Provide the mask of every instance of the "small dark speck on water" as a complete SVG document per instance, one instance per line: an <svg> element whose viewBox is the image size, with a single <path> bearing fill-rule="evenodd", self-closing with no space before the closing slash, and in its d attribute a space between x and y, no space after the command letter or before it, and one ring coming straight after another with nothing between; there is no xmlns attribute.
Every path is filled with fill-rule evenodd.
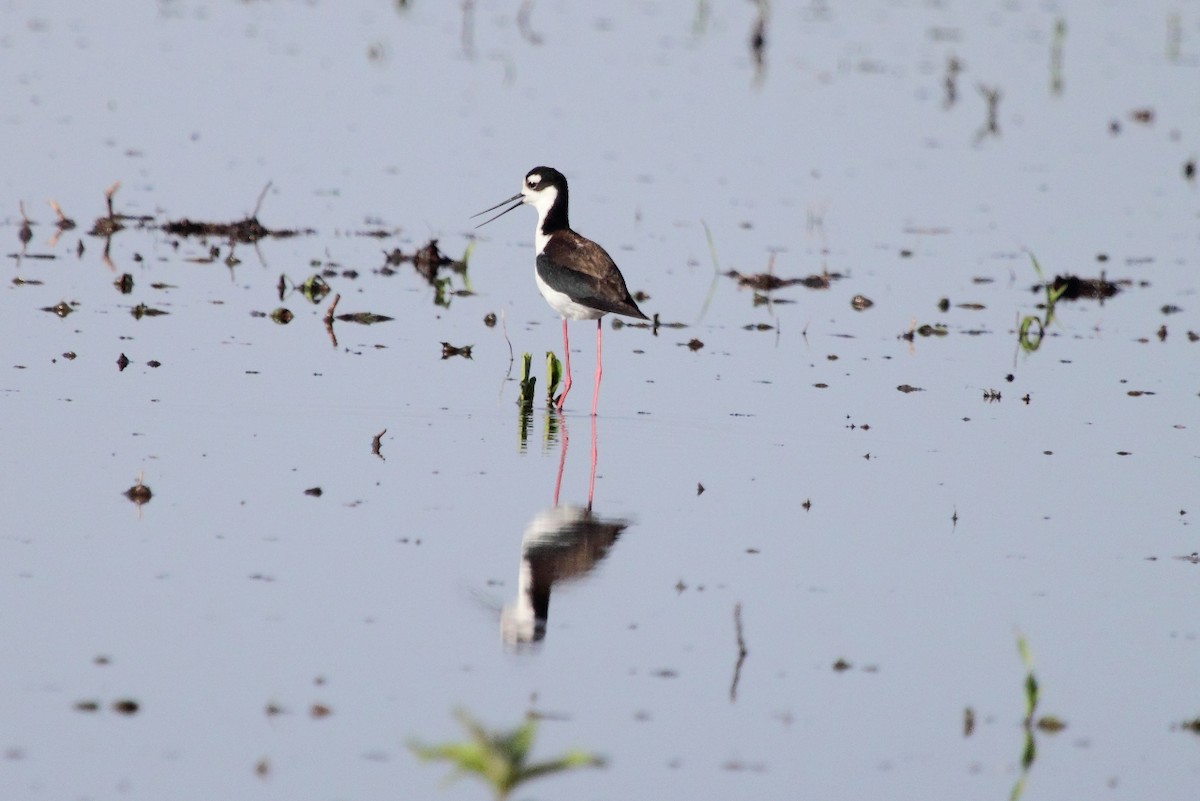
<svg viewBox="0 0 1200 801"><path fill-rule="evenodd" d="M309 496L316 497L321 497L324 491L319 487L312 487L304 490L304 494Z"/></svg>
<svg viewBox="0 0 1200 801"><path fill-rule="evenodd" d="M833 663L832 667L835 672L842 672L850 669L853 665L843 658L839 658Z"/></svg>
<svg viewBox="0 0 1200 801"><path fill-rule="evenodd" d="M152 492L150 488L139 480L136 484L126 490L124 494L127 499L140 506L148 502L152 499Z"/></svg>
<svg viewBox="0 0 1200 801"><path fill-rule="evenodd" d="M903 393L910 393L915 392L924 391L922 388L913 386L908 384L902 384L897 386L897 390Z"/></svg>
<svg viewBox="0 0 1200 801"><path fill-rule="evenodd" d="M697 485L697 497L705 492L705 488L703 484L698 482Z"/></svg>
<svg viewBox="0 0 1200 801"><path fill-rule="evenodd" d="M1132 455L1132 452L1126 451L1116 451L1117 455L1121 456L1125 456Z"/></svg>
<svg viewBox="0 0 1200 801"><path fill-rule="evenodd" d="M130 699L120 699L112 703L112 709L116 712L126 715L132 715L138 712L140 707L137 701Z"/></svg>
<svg viewBox="0 0 1200 801"><path fill-rule="evenodd" d="M95 712L99 710L100 706L99 702L92 700L82 700L75 702L74 707L77 711L86 712Z"/></svg>
<svg viewBox="0 0 1200 801"><path fill-rule="evenodd" d="M704 343L700 339L693 338L686 343L687 347L692 351L696 351L704 347Z"/></svg>
<svg viewBox="0 0 1200 801"><path fill-rule="evenodd" d="M126 355L123 353L121 353L116 361L119 371L123 371L127 367L130 362Z"/></svg>

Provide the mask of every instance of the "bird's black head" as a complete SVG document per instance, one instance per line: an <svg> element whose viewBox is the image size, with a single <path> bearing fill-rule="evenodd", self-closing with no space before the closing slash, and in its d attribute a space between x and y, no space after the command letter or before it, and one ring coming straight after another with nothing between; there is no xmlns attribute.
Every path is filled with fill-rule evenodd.
<svg viewBox="0 0 1200 801"><path fill-rule="evenodd" d="M543 166L532 168L525 176L525 189L535 192L551 186L555 187L561 195L566 191L567 183L565 176L554 168Z"/></svg>
<svg viewBox="0 0 1200 801"><path fill-rule="evenodd" d="M562 173L552 167L540 166L532 169L526 174L522 188L523 202L534 205L543 221L542 232L548 233L569 227L568 216L568 187L566 178Z"/></svg>

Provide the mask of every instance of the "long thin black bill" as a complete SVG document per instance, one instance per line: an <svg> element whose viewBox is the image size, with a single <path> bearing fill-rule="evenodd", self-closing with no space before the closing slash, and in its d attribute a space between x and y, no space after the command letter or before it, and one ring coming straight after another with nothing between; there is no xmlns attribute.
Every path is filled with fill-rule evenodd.
<svg viewBox="0 0 1200 801"><path fill-rule="evenodd" d="M516 201L513 205L507 208L476 226L476 228L481 227L520 206L523 204L523 198L521 194L516 195L501 202L472 216L472 219L492 211L506 204Z"/></svg>

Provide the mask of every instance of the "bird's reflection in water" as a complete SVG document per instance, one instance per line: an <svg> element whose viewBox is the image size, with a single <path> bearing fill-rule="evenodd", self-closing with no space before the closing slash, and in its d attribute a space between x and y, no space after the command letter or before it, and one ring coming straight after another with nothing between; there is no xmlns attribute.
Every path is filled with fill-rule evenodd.
<svg viewBox="0 0 1200 801"><path fill-rule="evenodd" d="M503 642L508 646L517 648L539 642L544 638L552 589L556 584L586 576L606 555L628 524L626 520L601 518L592 510L597 454L596 416L591 417L591 460L587 506L560 504L559 498L569 439L566 422L557 412L551 412L558 418L561 452L554 492L554 505L538 513L525 529L521 545L521 558L516 599L505 605L501 615L501 633Z"/></svg>

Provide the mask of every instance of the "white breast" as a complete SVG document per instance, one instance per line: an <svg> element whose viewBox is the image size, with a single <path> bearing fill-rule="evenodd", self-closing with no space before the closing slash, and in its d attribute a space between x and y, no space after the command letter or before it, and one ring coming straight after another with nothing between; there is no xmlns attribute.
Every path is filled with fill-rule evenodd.
<svg viewBox="0 0 1200 801"><path fill-rule="evenodd" d="M539 290L550 306L563 318L575 320L591 320L598 319L603 316L606 312L582 305L574 301L567 295L552 288L546 284L538 273L535 265L535 280Z"/></svg>

